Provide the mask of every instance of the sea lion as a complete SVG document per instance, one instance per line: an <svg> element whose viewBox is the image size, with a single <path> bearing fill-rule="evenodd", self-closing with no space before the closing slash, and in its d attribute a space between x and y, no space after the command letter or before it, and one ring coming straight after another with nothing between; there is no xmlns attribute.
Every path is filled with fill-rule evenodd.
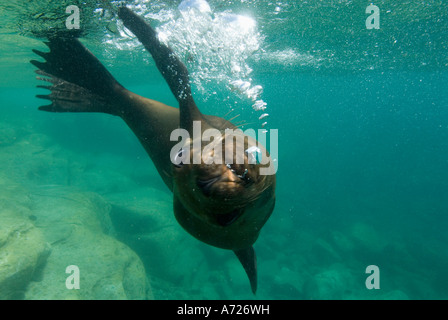
<svg viewBox="0 0 448 320"><path fill-rule="evenodd" d="M254 295L257 288L257 273L255 252L253 246L259 235L261 229L272 213L275 203L275 174L262 175L260 170L268 165L251 161L248 151L255 147L260 148L256 140L247 136L225 136L226 129L236 129L235 125L220 117L201 114L193 98L187 69L170 48L159 41L155 31L140 17L124 6L118 9L118 15L128 29L134 33L151 55L179 104L179 109L132 93L119 84L95 56L74 37L51 36L46 44L50 52L32 51L43 58L46 62L30 61L37 68L38 78L52 85L39 87L51 90L51 94L36 97L51 100L51 105L41 106L39 110L54 112L99 112L121 117L135 134L152 160L164 182L173 193L174 213L177 220L186 231L199 240L216 247L233 250L247 272ZM194 124L200 124L202 133L209 129L219 130L220 137L215 137L214 144L222 144L227 153L223 163L204 161L208 157L215 157L214 149L206 149L203 142L188 138L183 147L174 152L174 158L194 159L199 151L203 153L199 163L172 159L173 149L177 142L169 139L173 131L180 128L193 135ZM233 161L239 157L245 160L241 163ZM237 154L237 150L246 150L244 155ZM263 153L269 158L268 152L264 148ZM228 144L230 138L234 144Z"/></svg>

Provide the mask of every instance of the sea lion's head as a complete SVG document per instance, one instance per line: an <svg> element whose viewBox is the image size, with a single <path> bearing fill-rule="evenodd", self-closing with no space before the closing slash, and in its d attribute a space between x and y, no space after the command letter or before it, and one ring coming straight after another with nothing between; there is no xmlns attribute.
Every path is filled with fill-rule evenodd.
<svg viewBox="0 0 448 320"><path fill-rule="evenodd" d="M261 228L272 213L275 202L275 175L263 173L263 168L270 173L267 169L272 163L270 156L264 147L259 145L255 139L246 135L240 130L235 130L231 135L217 132L211 142L188 140L180 150L174 154L173 165L175 208L176 217L180 223L187 231L200 240L215 246L228 249L236 249L248 247L254 243L257 238ZM191 161L179 161L179 157L185 160Z"/></svg>

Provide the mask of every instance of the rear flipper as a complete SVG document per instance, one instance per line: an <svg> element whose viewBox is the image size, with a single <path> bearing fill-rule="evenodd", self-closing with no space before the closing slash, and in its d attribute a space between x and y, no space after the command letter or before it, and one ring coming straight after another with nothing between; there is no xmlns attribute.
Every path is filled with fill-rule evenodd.
<svg viewBox="0 0 448 320"><path fill-rule="evenodd" d="M75 84L62 80L40 70L36 70L36 73L46 77L37 77L37 79L51 83L52 85L48 86L40 85L36 87L47 89L52 92L48 95L37 95L38 98L50 100L52 103L49 105L39 107L39 110L53 112L104 112L108 107L107 100L104 98L95 94L88 90Z"/></svg>
<svg viewBox="0 0 448 320"><path fill-rule="evenodd" d="M250 247L245 249L235 250L234 251L239 260L246 272L248 276L253 294L256 294L257 286L257 264L255 251L253 247L252 246Z"/></svg>
<svg viewBox="0 0 448 320"><path fill-rule="evenodd" d="M40 62L35 60L29 61L40 70L35 71L42 76L37 78L52 84L48 86L37 86L41 88L49 89L52 92L48 95L39 95L36 97L50 100L52 104L38 108L41 110L53 112L101 112L113 114L117 113L115 106L124 88L120 85L101 63L98 59L75 38L72 37L64 38L55 37L44 43L50 48L50 52L46 53L37 50L33 50L33 52L44 58L46 62Z"/></svg>

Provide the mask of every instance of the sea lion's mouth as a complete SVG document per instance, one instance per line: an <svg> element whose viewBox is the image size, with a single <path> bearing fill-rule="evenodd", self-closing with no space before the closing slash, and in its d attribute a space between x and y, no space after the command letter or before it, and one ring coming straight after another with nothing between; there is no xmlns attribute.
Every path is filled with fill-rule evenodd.
<svg viewBox="0 0 448 320"><path fill-rule="evenodd" d="M220 175L213 178L207 179L200 179L198 178L196 182L198 187L200 188L205 196L207 197L211 196L212 188L217 182L230 183L234 183L242 185L246 187L252 184L253 182L252 178L248 175L248 169L243 170L240 175L236 170L232 169L231 168L230 173L234 177L240 179L232 180L231 178Z"/></svg>
<svg viewBox="0 0 448 320"><path fill-rule="evenodd" d="M236 209L228 213L216 213L211 215L214 219L217 224L224 227L232 224L243 214L243 209ZM197 181L197 185L202 191L205 196L209 197L211 193L213 187L217 182L222 181L221 176L205 180L199 179Z"/></svg>
<svg viewBox="0 0 448 320"><path fill-rule="evenodd" d="M238 218L242 215L243 211L242 209L236 209L232 211L232 212L224 214L216 214L216 222L221 226L228 226L235 222Z"/></svg>
<svg viewBox="0 0 448 320"><path fill-rule="evenodd" d="M220 180L220 176L210 179L206 180L197 179L197 184L198 186L207 197L210 196L212 186L218 181Z"/></svg>

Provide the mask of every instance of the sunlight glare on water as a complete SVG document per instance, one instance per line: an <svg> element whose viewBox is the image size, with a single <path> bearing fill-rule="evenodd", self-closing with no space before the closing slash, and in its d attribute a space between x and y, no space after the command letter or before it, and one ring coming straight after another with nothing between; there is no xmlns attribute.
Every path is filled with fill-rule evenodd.
<svg viewBox="0 0 448 320"><path fill-rule="evenodd" d="M187 64L193 84L205 100L217 93L208 87L220 87L231 92L224 100L232 100L232 94L251 102L254 111L265 111L267 104L261 97L264 88L253 81L251 77L252 69L247 60L260 50L264 39L257 27L257 23L252 17L227 11L212 11L208 3L204 0L185 0L180 3L178 7L169 10L164 9L154 14L153 8L146 7L146 1L135 2L136 11L142 11L142 14L160 23L156 30L161 41L169 45L181 58ZM113 56L117 47L121 50L134 50L142 47L137 39L117 20L117 29L118 35L105 34L103 41L109 46L108 51Z"/></svg>

